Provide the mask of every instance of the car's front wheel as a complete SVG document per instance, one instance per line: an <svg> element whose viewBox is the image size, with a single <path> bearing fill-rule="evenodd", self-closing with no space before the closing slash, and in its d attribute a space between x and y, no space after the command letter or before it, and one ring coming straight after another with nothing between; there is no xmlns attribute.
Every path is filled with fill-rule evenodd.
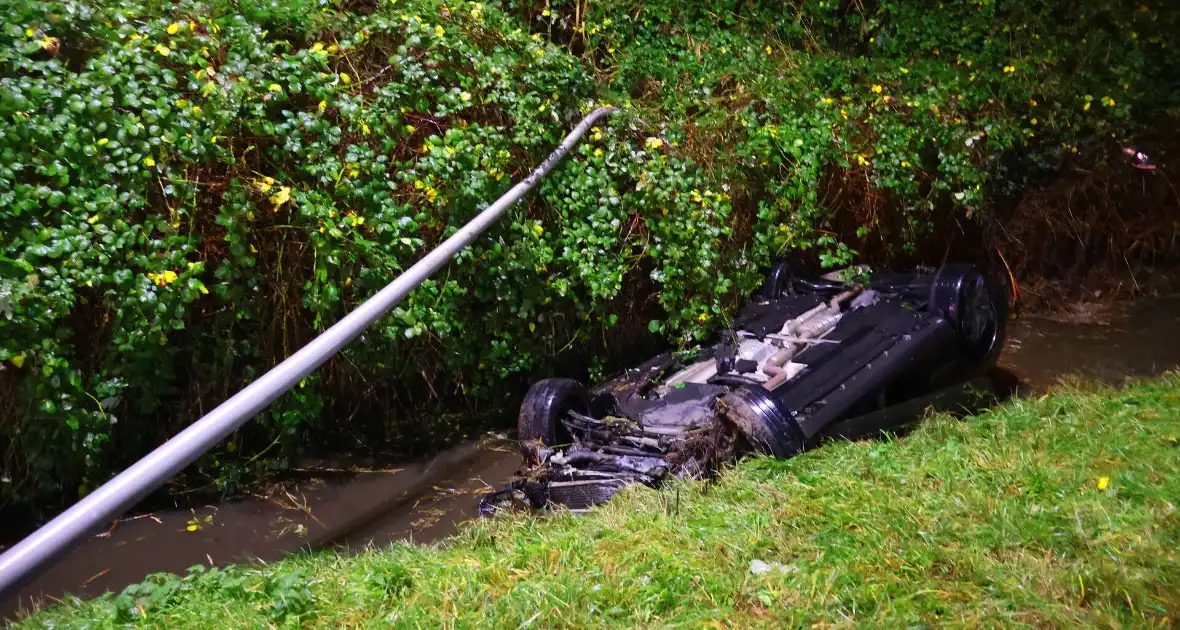
<svg viewBox="0 0 1180 630"><path fill-rule="evenodd" d="M522 403L518 418L518 437L521 443L522 452L528 457L537 441L546 446L552 446L567 443L572 439L561 420L571 411L590 415L590 399L586 388L579 382L569 379L550 378L536 382L528 391Z"/></svg>

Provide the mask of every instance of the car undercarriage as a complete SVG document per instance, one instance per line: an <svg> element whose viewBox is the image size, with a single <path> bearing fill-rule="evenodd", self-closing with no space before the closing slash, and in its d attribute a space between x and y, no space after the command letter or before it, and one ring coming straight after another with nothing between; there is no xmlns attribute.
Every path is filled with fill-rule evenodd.
<svg viewBox="0 0 1180 630"><path fill-rule="evenodd" d="M545 509L558 505L577 511L605 502L629 484L656 486L670 478L703 478L746 453L762 453L786 459L831 438L855 438L905 426L922 417L927 409L970 411L987 401L991 389L984 374L995 363L1003 343L1008 304L1006 295L980 271L967 265L947 265L932 273L874 274L850 282L848 273L835 273L817 278L796 277L785 263L770 269L765 284L711 344L683 352L665 352L591 390L570 379L543 379L528 390L517 423L524 465L510 486L482 497L479 512L487 516L510 508Z"/></svg>

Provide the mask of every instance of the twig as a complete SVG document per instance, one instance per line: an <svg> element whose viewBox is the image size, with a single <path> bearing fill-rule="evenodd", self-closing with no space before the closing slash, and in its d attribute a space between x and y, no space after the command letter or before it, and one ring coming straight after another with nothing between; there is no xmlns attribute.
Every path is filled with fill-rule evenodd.
<svg viewBox="0 0 1180 630"><path fill-rule="evenodd" d="M369 83L376 79L386 72L392 68L392 65L387 65L372 76L365 80L360 83L360 85L364 85Z"/></svg>
<svg viewBox="0 0 1180 630"><path fill-rule="evenodd" d="M84 581L82 585L85 586L89 584L93 581L102 576L108 573L111 569L107 568L91 576L91 577Z"/></svg>
<svg viewBox="0 0 1180 630"><path fill-rule="evenodd" d="M1014 304L1020 301L1019 285L1004 256L997 246L995 249L1001 260L1009 276L1011 284L1011 296Z"/></svg>

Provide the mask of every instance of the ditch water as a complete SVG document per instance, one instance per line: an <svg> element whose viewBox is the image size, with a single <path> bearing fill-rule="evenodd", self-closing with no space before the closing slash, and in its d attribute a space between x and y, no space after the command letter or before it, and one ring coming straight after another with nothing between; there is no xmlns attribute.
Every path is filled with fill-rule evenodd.
<svg viewBox="0 0 1180 630"><path fill-rule="evenodd" d="M430 543L451 535L462 522L475 517L476 495L506 482L520 463L514 443L504 438L490 436L479 441L462 444L425 461L406 464L392 469L334 471L321 466L312 480L288 485L242 501L134 515L114 524L111 529L91 537L14 598L0 603L0 619L10 619L37 604L63 599L66 593L83 598L121 589L155 572L181 573L193 565L223 565L237 562L272 561L294 552L332 548L349 553L402 541ZM1023 317L1010 323L1008 344L1000 360L1000 371L1018 382L1018 393L1044 392L1069 374L1118 385L1135 378L1153 376L1180 365L1180 295L1106 307L1080 305L1060 315Z"/></svg>

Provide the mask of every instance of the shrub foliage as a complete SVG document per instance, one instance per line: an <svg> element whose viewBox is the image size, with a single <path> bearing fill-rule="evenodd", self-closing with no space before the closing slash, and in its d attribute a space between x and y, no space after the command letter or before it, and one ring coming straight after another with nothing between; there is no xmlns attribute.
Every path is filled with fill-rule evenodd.
<svg viewBox="0 0 1180 630"><path fill-rule="evenodd" d="M3 1L0 67L0 504L75 497L215 405L385 284L526 174L592 106L612 102L624 112L593 132L531 198L361 339L205 460L198 471L226 487L313 444L385 446L436 443L461 435L473 417L510 408L522 378L550 369L572 349L594 349L654 332L686 344L716 323L758 282L758 268L789 250L811 251L825 267L847 263L863 252L875 263L915 254L933 233L985 219L995 203L1045 172L1105 162L1118 144L1177 115L1176 14L1164 2L1038 0L933 3L913 0L503 2L490 3L423 0Z"/></svg>

